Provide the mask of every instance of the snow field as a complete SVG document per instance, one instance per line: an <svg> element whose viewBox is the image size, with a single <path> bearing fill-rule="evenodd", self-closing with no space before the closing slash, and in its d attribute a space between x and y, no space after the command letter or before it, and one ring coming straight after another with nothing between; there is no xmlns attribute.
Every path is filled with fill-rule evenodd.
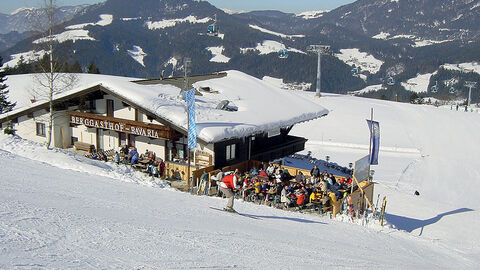
<svg viewBox="0 0 480 270"><path fill-rule="evenodd" d="M383 64L383 61L377 59L373 56L369 54L364 52L360 52L359 49L354 48L352 49L340 49L340 53L334 55L348 65L360 67L361 71L367 71L372 74L376 74L380 69Z"/></svg>
<svg viewBox="0 0 480 270"><path fill-rule="evenodd" d="M230 60L230 58L222 54L224 50L224 47L222 46L219 46L215 47L207 47L206 50L210 51L212 55L212 57L210 60L210 62L224 63L228 63Z"/></svg>

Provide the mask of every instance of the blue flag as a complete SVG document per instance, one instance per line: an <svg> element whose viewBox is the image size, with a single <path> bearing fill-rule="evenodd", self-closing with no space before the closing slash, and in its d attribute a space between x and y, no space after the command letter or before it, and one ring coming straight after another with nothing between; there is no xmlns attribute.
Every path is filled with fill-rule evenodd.
<svg viewBox="0 0 480 270"><path fill-rule="evenodd" d="M378 157L380 144L379 143L380 137L380 133L379 122L375 121L367 120L367 123L369 127L371 136L371 143L372 147L371 151L370 164L373 165L378 165ZM373 132L372 130L373 127Z"/></svg>
<svg viewBox="0 0 480 270"><path fill-rule="evenodd" d="M186 100L188 108L189 127L188 130L188 147L189 149L193 149L197 147L197 138L196 140L197 134L196 124L195 113L195 89L192 89L188 91L183 92L185 101Z"/></svg>

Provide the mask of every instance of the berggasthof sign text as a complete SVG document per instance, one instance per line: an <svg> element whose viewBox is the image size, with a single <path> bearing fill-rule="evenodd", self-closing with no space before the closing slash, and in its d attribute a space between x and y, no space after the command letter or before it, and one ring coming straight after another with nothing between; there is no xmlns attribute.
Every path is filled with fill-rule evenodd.
<svg viewBox="0 0 480 270"><path fill-rule="evenodd" d="M135 135L144 136L154 138L160 138L158 130L150 129L148 128L131 125L124 123L115 122L104 120L92 119L71 115L70 118L70 122L73 124L85 125L85 126L93 128L98 128L111 130L119 132L129 133Z"/></svg>

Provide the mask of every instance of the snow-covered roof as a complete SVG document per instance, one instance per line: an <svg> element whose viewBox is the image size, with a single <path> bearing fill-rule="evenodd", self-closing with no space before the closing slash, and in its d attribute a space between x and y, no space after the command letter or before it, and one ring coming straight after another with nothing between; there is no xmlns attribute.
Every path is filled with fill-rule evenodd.
<svg viewBox="0 0 480 270"><path fill-rule="evenodd" d="M210 92L201 91L202 95L196 95L196 119L198 138L208 143L217 142L232 138L238 138L284 127L288 127L298 123L311 120L328 114L328 110L306 98L295 94L291 91L281 89L241 72L232 70L227 72L225 77L200 81L193 84L196 89L209 88ZM55 99L64 98L99 85L104 89L127 101L136 105L183 130L187 130L186 103L179 97L180 89L174 85L156 84L146 85L135 83L133 78L104 75L84 74L78 74L78 82L72 89L57 95ZM32 74L8 76L6 83L10 89L9 100L18 102L14 111L0 115L0 120L12 115L24 112L38 106L45 105L47 101L38 100L32 104L30 100L32 98L31 89L38 84ZM238 111L227 111L215 108L222 100L228 100L230 104L238 107Z"/></svg>

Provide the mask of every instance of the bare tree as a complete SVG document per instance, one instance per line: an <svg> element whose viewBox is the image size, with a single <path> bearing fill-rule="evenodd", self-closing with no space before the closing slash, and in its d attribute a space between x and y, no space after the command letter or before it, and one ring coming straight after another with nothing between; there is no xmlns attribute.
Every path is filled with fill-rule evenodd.
<svg viewBox="0 0 480 270"><path fill-rule="evenodd" d="M46 46L47 50L45 57L41 60L37 66L39 73L36 73L34 77L36 82L35 86L31 91L34 99L41 99L48 100L49 104L48 117L47 122L48 122L46 135L47 137L46 146L48 150L51 146L54 124L54 102L55 96L69 89L75 85L78 79L75 74L61 72L61 67L62 63L59 59L55 57L57 51L56 46L58 42L54 34L55 24L55 14L57 9L55 4L55 0L44 0L44 8L47 19L47 29L43 31L47 36L33 42L36 44Z"/></svg>

